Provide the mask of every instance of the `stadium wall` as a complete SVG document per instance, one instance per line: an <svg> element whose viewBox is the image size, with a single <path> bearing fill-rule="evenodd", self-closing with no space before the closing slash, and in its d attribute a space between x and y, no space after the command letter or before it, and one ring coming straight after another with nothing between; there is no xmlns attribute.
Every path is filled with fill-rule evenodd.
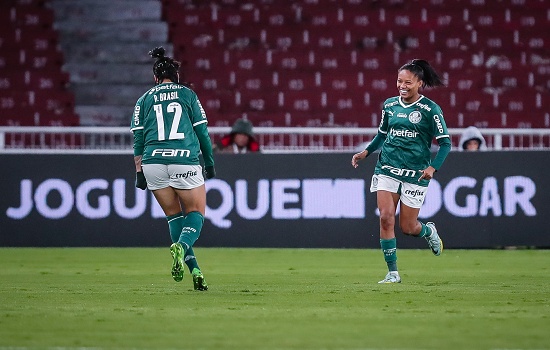
<svg viewBox="0 0 550 350"><path fill-rule="evenodd" d="M207 181L208 203L205 225L197 246L236 247L379 248L376 196L368 191L376 157L368 157L357 170L350 166L351 154L282 154L216 155L217 178ZM133 159L131 155L23 155L1 154L0 159L3 169L0 202L0 246L72 247L79 246L121 247L126 246L166 246L170 244L166 221L150 192L134 189ZM512 246L550 247L550 234L546 220L550 212L549 151L485 152L474 153L452 152L430 185L426 202L420 213L420 220L436 222L447 248L492 248ZM425 248L424 240L401 235L398 230L399 248Z"/></svg>

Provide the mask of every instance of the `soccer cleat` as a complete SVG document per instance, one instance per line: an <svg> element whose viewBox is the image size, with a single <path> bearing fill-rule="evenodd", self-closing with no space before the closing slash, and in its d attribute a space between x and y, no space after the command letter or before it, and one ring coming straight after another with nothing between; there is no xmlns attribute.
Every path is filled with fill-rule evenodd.
<svg viewBox="0 0 550 350"><path fill-rule="evenodd" d="M425 238L434 255L439 256L443 250L443 243L441 239L438 234L437 230L434 223L433 222L429 222L425 225L430 228L432 232L430 236L426 236Z"/></svg>
<svg viewBox="0 0 550 350"><path fill-rule="evenodd" d="M170 250L173 260L171 273L173 278L177 283L183 280L184 273L183 262L183 256L184 254L182 245L177 242L171 245Z"/></svg>
<svg viewBox="0 0 550 350"><path fill-rule="evenodd" d="M401 279L397 271L390 271L385 277L385 278L377 283L381 284L398 283L401 283Z"/></svg>
<svg viewBox="0 0 550 350"><path fill-rule="evenodd" d="M202 273L198 268L194 268L192 271L193 282L194 286L194 290L197 290L204 291L208 290L208 286Z"/></svg>

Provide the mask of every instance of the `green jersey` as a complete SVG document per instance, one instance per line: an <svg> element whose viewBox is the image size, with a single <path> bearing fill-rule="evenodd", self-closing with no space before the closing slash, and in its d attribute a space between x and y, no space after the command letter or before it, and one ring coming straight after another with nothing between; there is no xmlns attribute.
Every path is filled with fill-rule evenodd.
<svg viewBox="0 0 550 350"><path fill-rule="evenodd" d="M380 174L392 177L404 182L414 183L423 186L428 186L429 180L417 181L421 175L420 170L426 169L431 163L431 144L434 137L438 140L444 138L450 139L441 109L436 103L426 97L421 95L420 99L410 104L405 104L399 96L389 98L384 102L379 130L386 137L381 149L375 169L375 174Z"/></svg>
<svg viewBox="0 0 550 350"><path fill-rule="evenodd" d="M132 132L143 130L143 138L134 141L134 147L139 149L143 148L142 164L178 164L199 165L199 155L201 151L201 144L195 130L198 126L207 125L206 115L195 92L181 84L173 83L163 83L152 88L139 98L135 106L131 126ZM206 134L208 143L210 137ZM209 145L209 149L211 154L211 145Z"/></svg>

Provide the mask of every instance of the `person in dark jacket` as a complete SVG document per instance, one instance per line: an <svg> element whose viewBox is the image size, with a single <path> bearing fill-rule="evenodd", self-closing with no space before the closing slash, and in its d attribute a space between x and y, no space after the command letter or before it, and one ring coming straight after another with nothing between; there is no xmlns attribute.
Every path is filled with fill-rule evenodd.
<svg viewBox="0 0 550 350"><path fill-rule="evenodd" d="M248 120L244 119L238 119L234 124L230 133L222 138L215 146L215 150L221 152L239 154L253 152L259 152L260 150L259 144L256 140L254 136L252 123Z"/></svg>

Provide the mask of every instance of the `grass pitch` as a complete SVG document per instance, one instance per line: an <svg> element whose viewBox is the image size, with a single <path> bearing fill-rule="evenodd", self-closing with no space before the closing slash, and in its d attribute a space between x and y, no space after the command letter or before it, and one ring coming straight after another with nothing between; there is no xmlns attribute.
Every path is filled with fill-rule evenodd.
<svg viewBox="0 0 550 350"><path fill-rule="evenodd" d="M89 248L62 248L56 249L0 248L0 349L90 348L98 349L550 349L550 250L447 250L439 257L433 257L429 250L399 250L398 255L403 284L377 285L387 272L380 250L276 249L195 248L195 250L210 288L207 292L194 291L189 273L180 284L173 281L170 274L171 259L168 248Z"/></svg>

